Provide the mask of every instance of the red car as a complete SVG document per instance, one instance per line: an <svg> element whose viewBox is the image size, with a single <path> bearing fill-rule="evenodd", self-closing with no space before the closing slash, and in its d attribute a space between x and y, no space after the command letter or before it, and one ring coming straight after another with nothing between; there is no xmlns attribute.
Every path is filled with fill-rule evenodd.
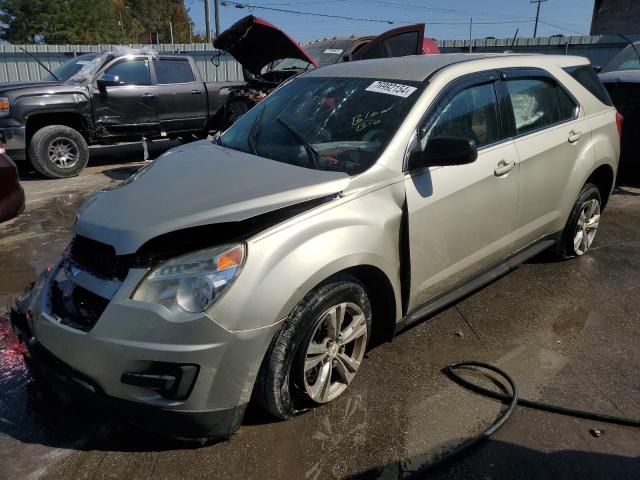
<svg viewBox="0 0 640 480"><path fill-rule="evenodd" d="M224 130L255 104L260 101L281 83L291 77L308 70L335 63L368 59L424 54L436 54L440 52L434 40L424 38L424 24L409 25L393 29L376 36L363 36L337 37L312 42L302 46L280 29L263 19L251 15L241 19L219 35L213 42L214 47L230 54L241 64L245 71L245 83L232 85L222 84L217 98L222 106L218 121L217 129Z"/></svg>
<svg viewBox="0 0 640 480"><path fill-rule="evenodd" d="M0 143L0 223L14 218L23 212L25 207L25 196L24 191L19 182L17 168L15 164L5 152L4 143Z"/></svg>

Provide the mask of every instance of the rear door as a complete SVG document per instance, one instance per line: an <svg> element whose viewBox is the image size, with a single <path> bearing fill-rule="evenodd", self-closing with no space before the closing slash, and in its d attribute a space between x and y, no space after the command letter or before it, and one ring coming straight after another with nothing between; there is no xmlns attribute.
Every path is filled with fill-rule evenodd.
<svg viewBox="0 0 640 480"><path fill-rule="evenodd" d="M352 60L357 60L392 57L399 57L409 55L418 55L422 53L425 24L416 24L408 26L396 28L383 33L371 40L370 43L353 54Z"/></svg>
<svg viewBox="0 0 640 480"><path fill-rule="evenodd" d="M188 58L172 57L160 57L153 61L158 93L158 113L161 131L167 132L195 131L204 129L207 121L207 98L204 84L199 78Z"/></svg>
<svg viewBox="0 0 640 480"><path fill-rule="evenodd" d="M453 136L473 139L478 147L478 159L471 164L445 167L409 166L405 181L409 236L411 289L409 307L410 311L459 284L506 257L512 252L518 201L518 170L516 166L517 155L514 143L504 131L495 86L498 76L494 71L465 77L448 88L429 110L421 127L414 148L424 149L430 138L441 136Z"/></svg>
<svg viewBox="0 0 640 480"><path fill-rule="evenodd" d="M128 55L116 59L105 66L97 76L95 80L103 75L110 75L117 79L118 85L107 86L105 91L100 91L95 81L91 87L94 122L96 126L96 132L98 136L138 136L155 134L159 131L157 109L157 88L152 82L149 57L140 55L132 56Z"/></svg>
<svg viewBox="0 0 640 480"><path fill-rule="evenodd" d="M514 69L501 72L502 80L500 84L511 107L513 135L518 153L520 177L520 195L517 227L523 245L537 240L544 235L554 233L562 228L566 220L564 213L569 206L563 205L567 186L578 162L595 162L594 152L590 141L591 131L588 121L581 115L578 102L551 74L541 69Z"/></svg>

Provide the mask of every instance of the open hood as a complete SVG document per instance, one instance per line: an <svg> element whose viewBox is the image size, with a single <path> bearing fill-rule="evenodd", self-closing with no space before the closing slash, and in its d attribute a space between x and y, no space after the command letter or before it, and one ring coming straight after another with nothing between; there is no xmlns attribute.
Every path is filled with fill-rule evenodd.
<svg viewBox="0 0 640 480"><path fill-rule="evenodd" d="M262 68L274 61L286 58L299 59L310 63L317 68L318 64L298 43L277 27L266 21L252 15L250 15L241 19L219 35L213 42L214 47L229 53L247 70L255 75L259 75Z"/></svg>
<svg viewBox="0 0 640 480"><path fill-rule="evenodd" d="M346 173L308 169L221 147L204 140L171 150L160 157L129 180L114 189L101 192L89 198L81 208L74 229L74 233L114 246L118 255L134 253L146 242L160 235L192 227L242 221L266 213L338 193L349 185L351 179Z"/></svg>

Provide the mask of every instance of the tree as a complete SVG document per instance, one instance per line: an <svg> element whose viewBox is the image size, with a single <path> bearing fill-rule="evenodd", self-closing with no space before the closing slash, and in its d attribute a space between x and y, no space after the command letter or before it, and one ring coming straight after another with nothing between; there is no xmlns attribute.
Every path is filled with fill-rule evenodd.
<svg viewBox="0 0 640 480"><path fill-rule="evenodd" d="M170 23L173 30L174 43L185 43L189 42L189 38L191 22L183 1L177 0L118 0L121 4L126 16L130 17L130 23L139 25L141 27L138 34L151 33L153 38L157 39L158 43L167 43L171 42Z"/></svg>
<svg viewBox="0 0 640 480"><path fill-rule="evenodd" d="M95 43L116 43L120 41L117 13L113 2L101 0L0 0L0 22L4 25L1 35L3 39L12 43L86 44Z"/></svg>
<svg viewBox="0 0 640 480"><path fill-rule="evenodd" d="M192 23L183 1L179 0L0 0L0 37L8 42L20 44L46 43L51 44L93 44L148 43L151 39L160 43L170 43L172 27L174 43L188 43Z"/></svg>

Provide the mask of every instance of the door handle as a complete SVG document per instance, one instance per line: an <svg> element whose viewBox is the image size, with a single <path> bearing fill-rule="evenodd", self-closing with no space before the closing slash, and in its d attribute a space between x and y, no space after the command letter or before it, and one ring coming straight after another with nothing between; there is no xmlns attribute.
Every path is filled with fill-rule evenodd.
<svg viewBox="0 0 640 480"><path fill-rule="evenodd" d="M502 176L510 172L515 166L515 161L509 162L504 161L506 160L501 160L497 165L494 171L495 176Z"/></svg>
<svg viewBox="0 0 640 480"><path fill-rule="evenodd" d="M194 90L191 91L191 94L194 95L198 95L202 94L202 91L194 89Z"/></svg>
<svg viewBox="0 0 640 480"><path fill-rule="evenodd" d="M569 133L568 139L569 143L574 143L578 141L582 136L582 132L578 131L571 130Z"/></svg>
<svg viewBox="0 0 640 480"><path fill-rule="evenodd" d="M142 96L143 99L152 99L156 98L156 95L152 93L144 93Z"/></svg>

